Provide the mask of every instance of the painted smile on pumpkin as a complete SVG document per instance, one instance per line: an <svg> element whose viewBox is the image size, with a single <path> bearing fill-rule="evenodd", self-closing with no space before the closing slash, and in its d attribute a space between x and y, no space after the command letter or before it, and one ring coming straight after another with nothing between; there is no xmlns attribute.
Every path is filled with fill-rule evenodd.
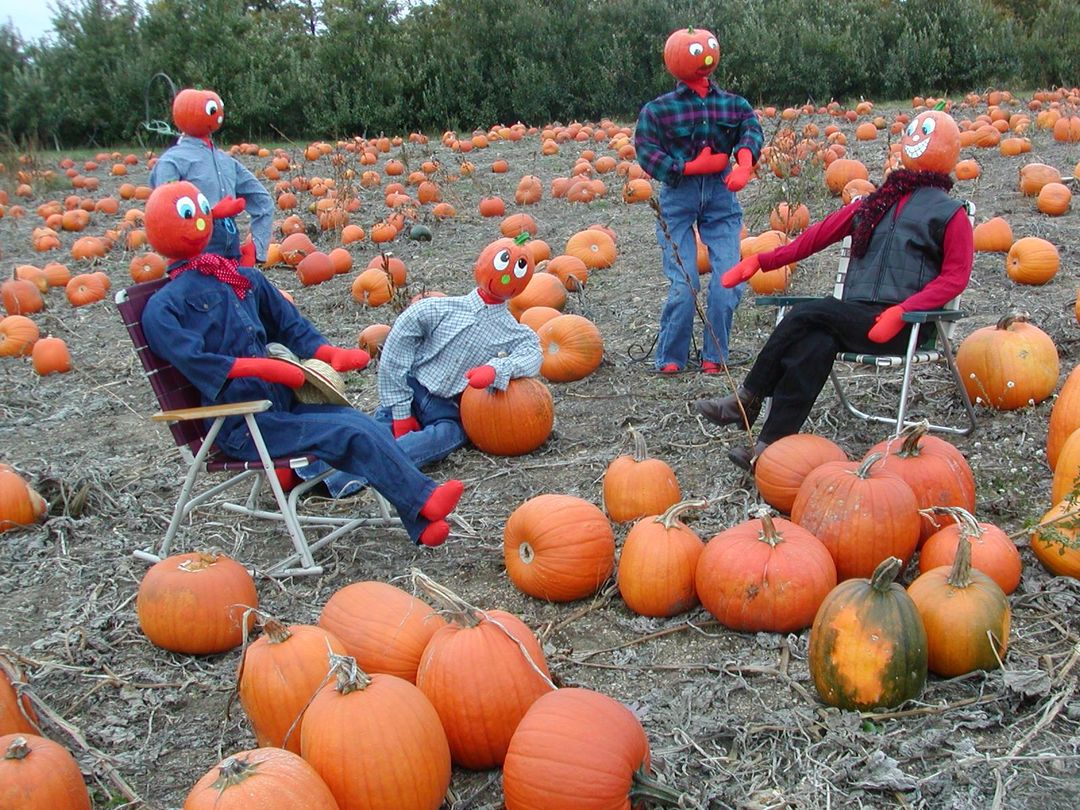
<svg viewBox="0 0 1080 810"><path fill-rule="evenodd" d="M905 145L904 148L905 154L910 158L915 159L921 156L927 149L930 143L930 138L926 138L926 139L918 143L911 145Z"/></svg>

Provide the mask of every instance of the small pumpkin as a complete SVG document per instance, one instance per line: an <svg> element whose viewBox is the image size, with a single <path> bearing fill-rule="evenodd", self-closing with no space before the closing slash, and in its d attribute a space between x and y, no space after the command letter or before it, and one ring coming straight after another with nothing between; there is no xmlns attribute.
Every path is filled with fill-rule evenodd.
<svg viewBox="0 0 1080 810"><path fill-rule="evenodd" d="M642 434L631 426L627 429L634 447L632 455L619 455L609 463L603 478L603 499L605 511L614 522L624 523L650 515L660 514L681 500L681 490L674 472L666 462L649 456L646 442Z"/></svg>
<svg viewBox="0 0 1080 810"><path fill-rule="evenodd" d="M567 254L562 254L548 261L544 267L544 271L558 277L568 291L578 291L583 288L589 276L589 268L581 258Z"/></svg>
<svg viewBox="0 0 1080 810"><path fill-rule="evenodd" d="M461 395L460 412L463 429L471 442L481 451L495 455L513 456L527 454L541 446L550 435L554 424L554 409L552 396L544 382L536 378L512 378L504 391L487 388L466 387Z"/></svg>
<svg viewBox="0 0 1080 810"><path fill-rule="evenodd" d="M5 654L0 654L0 735L23 733L36 734L40 733L38 726L38 718L27 694L21 692L26 682L25 675L12 659Z"/></svg>
<svg viewBox="0 0 1080 810"><path fill-rule="evenodd" d="M1014 242L1008 252L1005 264L1007 274L1015 283L1037 285L1045 284L1054 278L1060 267L1060 256L1056 247L1050 241L1037 237L1025 237Z"/></svg>
<svg viewBox="0 0 1080 810"><path fill-rule="evenodd" d="M695 573L704 544L697 534L677 518L684 510L706 506L706 501L680 501L659 515L645 517L635 523L626 536L618 563L617 584L623 600L629 609L641 615L653 617L668 617L684 613L698 604L695 582Z"/></svg>
<svg viewBox="0 0 1080 810"><path fill-rule="evenodd" d="M1075 506L1067 501L1061 501L1046 513L1031 535L1030 547L1045 569L1057 576L1069 576L1080 579L1080 515Z"/></svg>
<svg viewBox="0 0 1080 810"><path fill-rule="evenodd" d="M65 373L71 370L71 358L66 342L60 338L54 337L47 337L39 340L34 344L31 352L32 364L36 373L43 376L55 373Z"/></svg>
<svg viewBox="0 0 1080 810"><path fill-rule="evenodd" d="M91 810L91 801L78 764L66 748L44 737L27 733L0 735L0 807L22 810Z"/></svg>
<svg viewBox="0 0 1080 810"><path fill-rule="evenodd" d="M583 379L598 368L603 359L604 344L599 329L587 318L577 315L560 315L544 324L537 332L543 357L540 374L550 382L569 382Z"/></svg>
<svg viewBox="0 0 1080 810"><path fill-rule="evenodd" d="M962 341L956 352L956 363L966 390L972 402L1002 410L1013 410L1041 402L1052 394L1057 384L1059 369L1057 348L1050 336L1030 322L1026 313L1011 313L1001 318L995 325L976 329Z"/></svg>
<svg viewBox="0 0 1080 810"><path fill-rule="evenodd" d="M38 327L30 318L20 315L10 315L0 318L0 357L9 356L19 356L31 354L33 345L39 338L40 332Z"/></svg>
<svg viewBox="0 0 1080 810"><path fill-rule="evenodd" d="M8 315L26 315L40 312L44 307L44 300L37 285L31 281L24 279L12 278L0 283L0 299Z"/></svg>
<svg viewBox="0 0 1080 810"><path fill-rule="evenodd" d="M1046 183L1060 183L1062 178L1059 171L1055 168L1043 163L1034 162L1021 167L1019 171L1019 189L1024 196L1037 196Z"/></svg>
<svg viewBox="0 0 1080 810"><path fill-rule="evenodd" d="M521 313L530 307L541 306L547 306L562 311L565 306L567 298L567 291L563 282L556 276L549 273L533 273L524 289L509 300L509 310L514 317L520 320Z"/></svg>
<svg viewBox="0 0 1080 810"><path fill-rule="evenodd" d="M617 251L614 239L603 231L591 228L587 228L572 235L567 242L564 253L579 258L591 270L610 267L616 259Z"/></svg>
<svg viewBox="0 0 1080 810"><path fill-rule="evenodd" d="M241 751L231 755L209 770L193 787L186 797L182 810L295 810L302 807L306 810L339 810L339 806L329 788L312 766L295 752L274 747L261 747L256 749Z"/></svg>
<svg viewBox="0 0 1080 810"><path fill-rule="evenodd" d="M1039 211L1050 216L1061 216L1069 211L1071 203L1072 193L1067 185L1051 182L1044 185L1039 191L1036 204Z"/></svg>
<svg viewBox="0 0 1080 810"><path fill-rule="evenodd" d="M42 517L47 510L47 505L43 498L13 469L5 465L0 465L0 533L21 527L31 525Z"/></svg>
<svg viewBox="0 0 1080 810"><path fill-rule="evenodd" d="M808 664L816 690L826 705L863 711L894 707L919 695L925 683L928 665L927 636L918 609L903 587L894 581L904 564L898 557L888 557L879 564L870 578L853 578L840 583L825 597L815 617L809 636Z"/></svg>
<svg viewBox="0 0 1080 810"><path fill-rule="evenodd" d="M1015 241L1009 224L1003 217L994 217L976 226L973 232L973 240L974 250L978 252L997 252L1008 253Z"/></svg>
<svg viewBox="0 0 1080 810"><path fill-rule="evenodd" d="M962 542L967 542L971 547L971 565L991 577L1007 595L1012 593L1019 584L1022 571L1022 562L1016 546L1006 533L992 523L978 522L970 512L959 507L936 507L928 511L935 516L944 515L955 521L933 533L921 547L919 555L919 570L923 573L940 566L951 566L955 558L957 546Z"/></svg>
<svg viewBox="0 0 1080 810"><path fill-rule="evenodd" d="M754 467L755 484L763 500L783 514L789 514L800 486L810 472L822 464L832 461L848 462L847 454L835 443L824 437L811 434L790 434L772 443L759 455Z"/></svg>

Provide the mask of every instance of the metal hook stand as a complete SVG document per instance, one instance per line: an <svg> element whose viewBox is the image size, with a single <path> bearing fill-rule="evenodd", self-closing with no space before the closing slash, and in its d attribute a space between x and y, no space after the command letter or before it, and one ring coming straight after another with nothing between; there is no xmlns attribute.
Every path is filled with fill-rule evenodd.
<svg viewBox="0 0 1080 810"><path fill-rule="evenodd" d="M145 116L141 125L146 131L168 137L176 137L179 133L174 130L166 120L152 118L151 111L151 98L155 80L162 79L165 83L169 91L170 104L177 94L177 89L175 84L167 74L160 72L153 75L147 83L144 93L144 104Z"/></svg>

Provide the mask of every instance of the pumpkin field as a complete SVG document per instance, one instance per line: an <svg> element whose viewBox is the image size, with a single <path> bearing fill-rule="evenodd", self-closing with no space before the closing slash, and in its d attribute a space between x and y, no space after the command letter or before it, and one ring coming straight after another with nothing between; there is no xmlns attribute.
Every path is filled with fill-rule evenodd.
<svg viewBox="0 0 1080 810"><path fill-rule="evenodd" d="M755 518L763 501L754 480L726 460L746 431L713 427L692 408L696 398L728 394L741 381L775 321L749 288L735 316L729 374L700 374L698 358L674 376L655 373L651 351L665 294L652 198L659 190L633 162L632 122L591 121L379 138L231 145L231 152L264 182L280 208L266 274L335 345L353 347L372 324L390 324L416 294L470 292L473 263L486 244L527 224L540 269L535 301L592 322L604 343L596 369L544 381L554 403L554 429L538 448L517 456L462 449L427 470L437 481L460 477L466 487L444 546L416 547L399 528L360 529L317 552L322 576L274 579L258 575L289 550L282 528L204 506L179 531L175 552L216 549L254 570L259 612L277 621L253 630L246 644L285 625L316 625L332 597L356 582L390 585L469 624L484 610L504 627L528 626L554 686L591 689L628 706L649 737L652 776L682 808L1080 807L1080 544L1052 546L1052 563L1074 575L1053 575L1031 550L1031 529L1074 486L1048 465L1049 418L1080 355L1080 216L1073 200L1080 174L1080 90L1022 92L984 91L950 99L963 144L953 195L973 201L981 231L955 342L1020 312L983 343L993 353L1021 327L1046 333L1019 349L1001 392L981 388L973 434L945 437L974 473L976 520L998 527L1023 564L1021 578L1007 598L1012 617L987 668L954 677L933 675L893 707L835 708L820 697L808 620L780 633L736 629L696 603L665 619L632 611L611 573L581 591L551 586L563 602L530 597L511 582L504 559L504 530L533 533L569 506L537 496L580 498L566 525L611 527L618 561L634 520L615 521L603 497L605 473L616 458L639 449L671 466L687 506L677 517L704 541ZM117 290L164 271L140 230L150 163L168 144L153 149L0 155L0 276L27 284L4 287L0 337L0 466L0 511L22 497L16 473L46 501L37 520L10 527L0 514L0 661L28 697L42 733L75 756L95 808L181 808L196 782L228 755L258 746L236 688L242 649L204 656L171 652L154 645L140 627L135 598L149 566L131 553L160 543L187 470L165 426L148 418L159 409L112 299ZM787 240L778 204L815 222L843 205L842 194L880 184L905 124L937 99L758 110L767 144L755 178L741 193L748 239ZM802 431L835 443L852 462L893 434L888 426L850 417L827 385ZM511 805L510 779L487 759L456 755L444 809L491 810ZM373 720L357 759L418 791L432 779L430 758L377 735L412 710L401 708L379 727ZM584 764L574 777L548 775L572 798L544 805L516 799L517 807L624 808L630 770L620 788ZM962 423L963 411L943 367L918 371L913 413ZM898 376L842 366L853 399L881 410L896 407ZM792 294L829 294L840 250L834 246L802 262L785 282ZM604 729L613 740L633 724L607 702L580 728L562 714L568 741ZM501 692L539 673L474 661L473 690ZM347 399L369 414L377 405L377 362L345 377ZM310 497L310 506L342 516L373 508L371 496ZM946 605L930 645L963 645L958 618ZM1055 455L1076 466L1078 452L1063 408ZM646 565L637 585L645 601L663 579ZM335 806L294 785L293 807ZM919 551L896 577L905 587L919 576ZM528 421L524 414L496 427L508 434ZM382 269L386 256L400 261L393 283ZM330 260L292 267L314 249ZM41 350L16 342L35 328ZM26 720L0 703L0 719ZM772 512L777 532L796 529ZM406 598L380 589L382 604ZM335 712L311 703L328 723Z"/></svg>

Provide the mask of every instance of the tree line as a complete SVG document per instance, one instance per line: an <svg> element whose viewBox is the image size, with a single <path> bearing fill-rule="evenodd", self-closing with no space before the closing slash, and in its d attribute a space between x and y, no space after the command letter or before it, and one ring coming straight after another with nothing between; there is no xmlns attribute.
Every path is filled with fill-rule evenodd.
<svg viewBox="0 0 1080 810"><path fill-rule="evenodd" d="M662 43L673 29L689 25L709 28L719 37L723 54L714 78L756 104L960 94L993 86L1045 87L1080 84L1080 4L1073 0L436 0L427 3L368 0L58 0L50 34L26 43L8 23L0 27L0 131L15 144L67 147L139 142L160 146L162 139L143 128L144 121L170 119L167 82L153 77L163 72L179 86L212 87L225 99L229 140L329 137L484 127L497 123L590 120L605 115L631 121L643 103L673 85L662 61Z"/></svg>

